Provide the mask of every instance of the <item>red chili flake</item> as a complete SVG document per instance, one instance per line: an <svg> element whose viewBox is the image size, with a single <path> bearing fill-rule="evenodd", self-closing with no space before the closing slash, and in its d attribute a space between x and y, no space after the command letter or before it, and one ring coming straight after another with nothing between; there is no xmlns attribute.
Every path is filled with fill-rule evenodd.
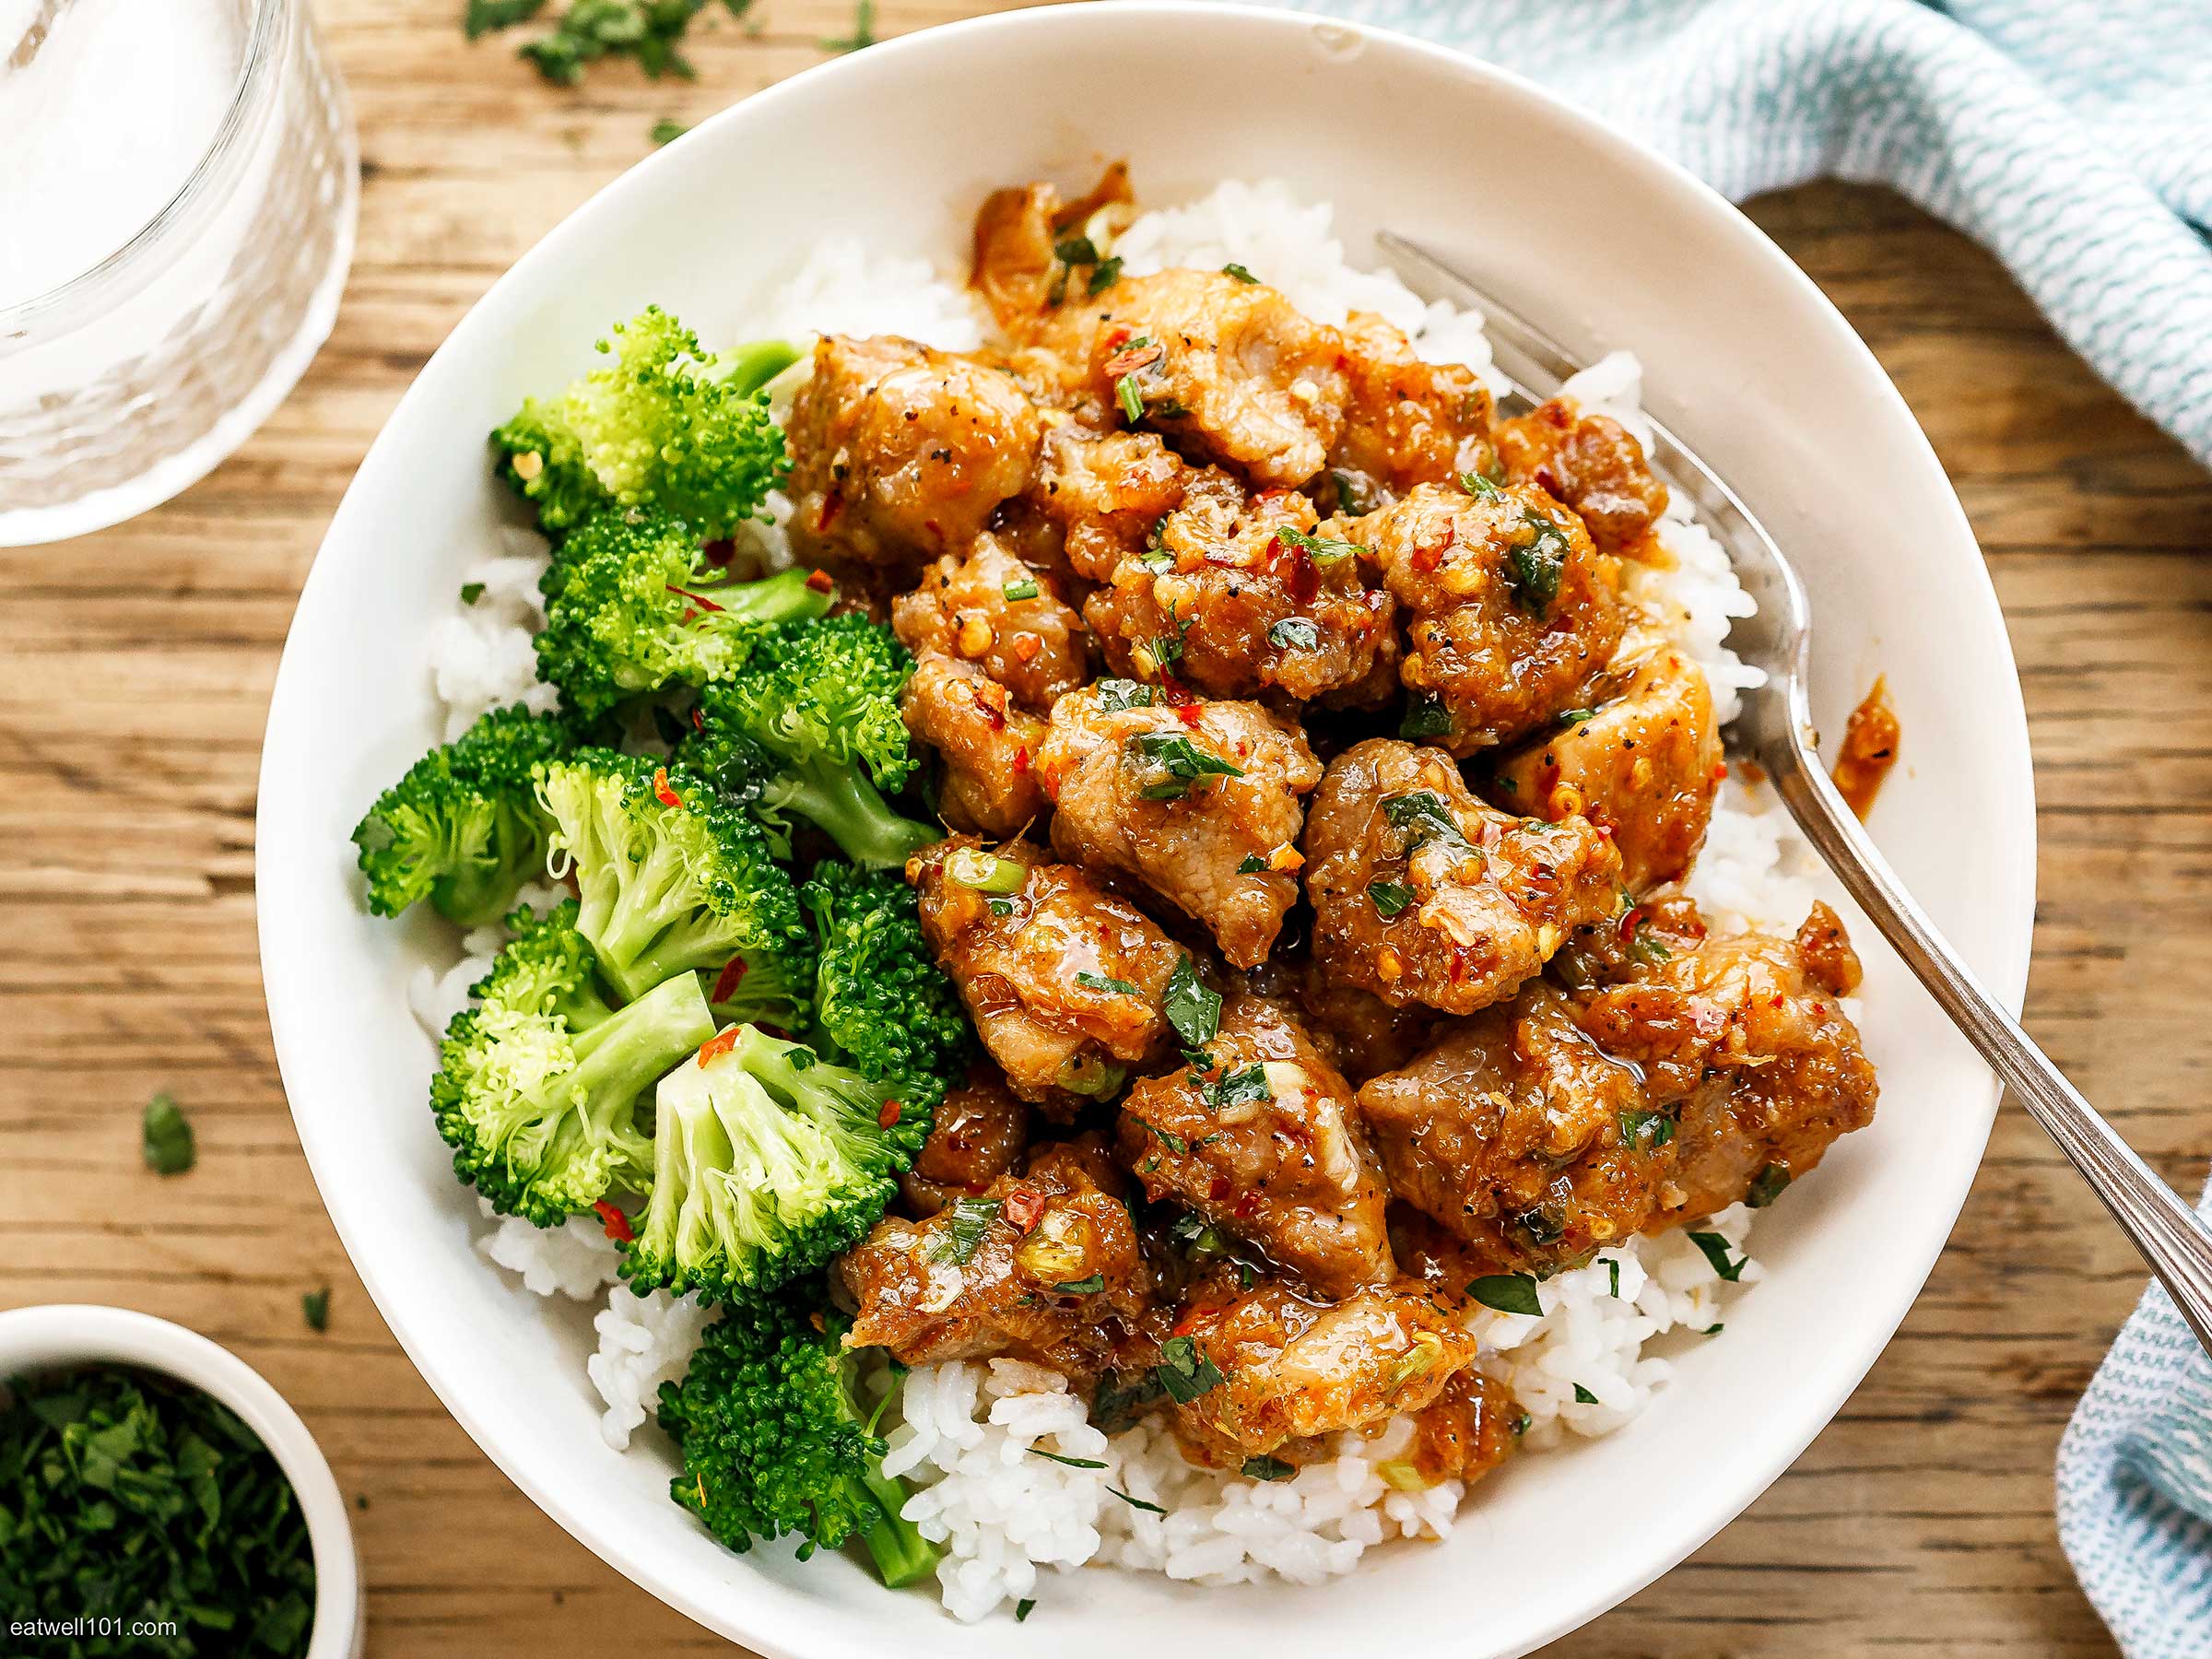
<svg viewBox="0 0 2212 1659"><path fill-rule="evenodd" d="M1625 941L1631 939L1647 916L1647 907L1637 904L1623 913L1619 924L1619 937Z"/></svg>
<svg viewBox="0 0 2212 1659"><path fill-rule="evenodd" d="M1133 330L1125 325L1118 325L1106 335L1102 343L1109 352L1117 352L1132 337Z"/></svg>
<svg viewBox="0 0 2212 1659"><path fill-rule="evenodd" d="M741 1027L733 1025L702 1044L698 1053L698 1064L703 1069L716 1058L732 1051L737 1042Z"/></svg>
<svg viewBox="0 0 2212 1659"><path fill-rule="evenodd" d="M1533 476L1535 483L1547 493L1559 495L1556 478L1548 464L1538 465Z"/></svg>
<svg viewBox="0 0 2212 1659"><path fill-rule="evenodd" d="M1816 1004L1811 1006L1815 1018L1826 1018L1825 1005Z"/></svg>
<svg viewBox="0 0 2212 1659"><path fill-rule="evenodd" d="M1715 764L1711 774L1712 781L1719 782L1726 779L1729 774L1729 767L1725 760Z"/></svg>
<svg viewBox="0 0 2212 1659"><path fill-rule="evenodd" d="M826 494L818 516L818 532L826 534L839 515L842 506L841 494L834 489Z"/></svg>
<svg viewBox="0 0 2212 1659"><path fill-rule="evenodd" d="M1186 701L1172 706L1177 718L1187 727L1196 730L1202 717L1202 711L1195 702Z"/></svg>
<svg viewBox="0 0 2212 1659"><path fill-rule="evenodd" d="M690 720L695 731L703 733L705 729L702 711L695 707L691 712Z"/></svg>
<svg viewBox="0 0 2212 1659"><path fill-rule="evenodd" d="M1180 709L1192 704L1194 700L1193 693L1171 673L1163 670L1161 676L1163 698L1170 706Z"/></svg>
<svg viewBox="0 0 2212 1659"><path fill-rule="evenodd" d="M735 544L733 538L718 538L702 543L701 553L708 562L717 568L724 568L733 560L735 551Z"/></svg>
<svg viewBox="0 0 2212 1659"><path fill-rule="evenodd" d="M1164 357L1164 347L1156 342L1116 351L1102 366L1101 372L1110 379L1116 379L1159 360Z"/></svg>
<svg viewBox="0 0 2212 1659"><path fill-rule="evenodd" d="M900 1122L902 1111L901 1103L896 1100L891 1100L885 1102L878 1114L877 1121L879 1127L888 1130Z"/></svg>
<svg viewBox="0 0 2212 1659"><path fill-rule="evenodd" d="M709 1001L715 1004L726 1003L745 978L749 965L742 956L732 958L720 972L714 983Z"/></svg>
<svg viewBox="0 0 2212 1659"><path fill-rule="evenodd" d="M819 594L830 594L834 592L834 581L826 570L817 569L806 577L805 585L810 590Z"/></svg>
<svg viewBox="0 0 2212 1659"><path fill-rule="evenodd" d="M604 1199L594 1203L594 1209L602 1220L606 1237L619 1242L634 1241L635 1234L629 1218L622 1210L610 1201Z"/></svg>
<svg viewBox="0 0 2212 1659"><path fill-rule="evenodd" d="M1571 425L1571 417L1569 406L1561 399L1552 399L1544 405L1541 411L1547 422L1557 429L1564 430Z"/></svg>
<svg viewBox="0 0 2212 1659"><path fill-rule="evenodd" d="M1188 1310L1178 1319L1172 1329L1172 1334L1178 1335L1187 1335L1202 1324L1210 1322L1219 1311L1218 1305L1203 1304Z"/></svg>
<svg viewBox="0 0 2212 1659"><path fill-rule="evenodd" d="M671 786L666 767L655 768L653 778L653 788L656 797L665 806L680 809L684 805L682 798Z"/></svg>
<svg viewBox="0 0 2212 1659"><path fill-rule="evenodd" d="M1771 1000L1771 1006L1778 1008L1784 1006L1785 996L1781 994L1775 994Z"/></svg>
<svg viewBox="0 0 2212 1659"><path fill-rule="evenodd" d="M680 619L681 625L688 626L696 620L702 613L695 606L688 606L685 610Z"/></svg>
<svg viewBox="0 0 2212 1659"><path fill-rule="evenodd" d="M1045 1194L1025 1186L1018 1186L1010 1192L1004 1202L1003 1212L1007 1220L1024 1233L1032 1229L1041 1218L1046 1203Z"/></svg>
<svg viewBox="0 0 2212 1659"><path fill-rule="evenodd" d="M1208 1189L1208 1202L1219 1202L1227 1197L1230 1190L1230 1182L1225 1175L1216 1173L1210 1180Z"/></svg>
<svg viewBox="0 0 2212 1659"><path fill-rule="evenodd" d="M1259 1213L1263 1202L1258 1192L1247 1192L1237 1202L1233 1213L1239 1219L1250 1220Z"/></svg>
<svg viewBox="0 0 2212 1659"><path fill-rule="evenodd" d="M971 698L974 704L988 719L992 729L995 731L1005 729L1006 722L1003 708L994 705L980 685L971 688Z"/></svg>
<svg viewBox="0 0 2212 1659"><path fill-rule="evenodd" d="M1031 763L1030 752L1026 746L1018 747L1012 768L1013 772L1017 775L1025 775L1030 771Z"/></svg>
<svg viewBox="0 0 2212 1659"><path fill-rule="evenodd" d="M667 592L678 594L691 601L703 611L721 614L724 608L700 594L676 584L664 584Z"/></svg>
<svg viewBox="0 0 2212 1659"><path fill-rule="evenodd" d="M1300 606L1312 603L1318 594L1318 568L1309 550L1301 547L1296 548L1290 560L1286 579L1286 587L1293 601Z"/></svg>

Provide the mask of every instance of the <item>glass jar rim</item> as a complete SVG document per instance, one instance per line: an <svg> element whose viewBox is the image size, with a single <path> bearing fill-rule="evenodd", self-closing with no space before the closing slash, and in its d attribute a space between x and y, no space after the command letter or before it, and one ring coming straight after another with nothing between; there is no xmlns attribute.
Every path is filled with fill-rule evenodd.
<svg viewBox="0 0 2212 1659"><path fill-rule="evenodd" d="M87 311L103 295L127 282L152 249L164 244L197 216L237 151L256 113L256 100L267 80L278 51L280 32L296 0L256 0L235 85L216 132L178 188L159 209L123 243L91 265L42 292L0 307L0 344L17 340L57 319L65 332L72 315Z"/></svg>

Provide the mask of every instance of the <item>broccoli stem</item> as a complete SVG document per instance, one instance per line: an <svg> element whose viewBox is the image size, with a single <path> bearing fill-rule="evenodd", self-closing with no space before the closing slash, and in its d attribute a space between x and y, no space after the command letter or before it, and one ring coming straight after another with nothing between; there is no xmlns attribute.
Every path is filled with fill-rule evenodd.
<svg viewBox="0 0 2212 1659"><path fill-rule="evenodd" d="M698 627L712 629L739 626L748 631L756 625L819 618L829 611L834 595L809 584L812 573L806 569L794 567L768 577L722 585L700 586L690 591L708 599L717 608L699 620Z"/></svg>
<svg viewBox="0 0 2212 1659"><path fill-rule="evenodd" d="M901 868L912 854L944 839L941 829L903 818L893 810L855 763L791 766L762 790L762 800L771 808L801 814L831 837L848 859L865 869Z"/></svg>
<svg viewBox="0 0 2212 1659"><path fill-rule="evenodd" d="M862 1530L863 1540L884 1584L894 1589L913 1583L933 1571L942 1553L939 1548L923 1536L916 1526L903 1518L901 1511L908 1495L903 1485L877 1470L864 1477L863 1484L883 1512Z"/></svg>
<svg viewBox="0 0 2212 1659"><path fill-rule="evenodd" d="M659 984L607 1018L586 1026L571 1038L578 1061L572 1082L589 1100L620 1105L630 1103L680 1059L713 1037L717 1025L695 973L684 973Z"/></svg>
<svg viewBox="0 0 2212 1659"><path fill-rule="evenodd" d="M731 391L740 395L748 395L769 383L798 359L802 350L792 342L782 339L770 339L748 343L718 355L715 365L719 377Z"/></svg>

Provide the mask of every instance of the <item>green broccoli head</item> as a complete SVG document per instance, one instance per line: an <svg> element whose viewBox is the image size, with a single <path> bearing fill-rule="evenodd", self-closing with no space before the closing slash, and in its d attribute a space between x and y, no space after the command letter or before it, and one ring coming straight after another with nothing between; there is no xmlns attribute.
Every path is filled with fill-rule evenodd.
<svg viewBox="0 0 2212 1659"><path fill-rule="evenodd" d="M763 831L743 809L721 798L706 780L683 769L602 748L587 748L538 769L538 800L551 822L551 857L572 872L582 899L576 926L592 946L603 973L623 996L636 997L677 975L704 971L716 982L716 1001L730 1001L724 990L743 990L743 1006L775 1015L778 1023L803 1026L810 1003L815 950L794 885L775 861Z"/></svg>
<svg viewBox="0 0 2212 1659"><path fill-rule="evenodd" d="M782 625L766 633L744 667L704 687L695 713L696 735L685 741L685 760L750 801L773 831L788 836L790 815L798 814L829 834L849 859L873 868L898 868L919 848L943 838L941 830L900 816L883 798L904 785L916 765L898 702L913 661L889 630L856 614Z"/></svg>
<svg viewBox="0 0 2212 1659"><path fill-rule="evenodd" d="M606 508L658 507L684 518L707 537L727 536L740 522L759 516L765 499L787 476L790 461L761 387L798 355L782 341L744 348L720 359L703 353L696 335L657 307L650 307L597 345L610 360L549 402L528 398L517 415L492 433L504 477L536 506L541 526L556 535L574 528Z"/></svg>
<svg viewBox="0 0 2212 1659"><path fill-rule="evenodd" d="M693 526L664 512L642 509L607 512L593 519L562 545L542 582L548 615L535 641L541 677L559 687L570 710L593 719L629 698L677 683L699 687L738 671L762 649L767 624L824 615L834 597L828 584L795 568L759 581L731 582L704 563Z"/></svg>
<svg viewBox="0 0 2212 1659"><path fill-rule="evenodd" d="M547 825L536 803L534 771L538 764L566 753L574 741L568 724L559 717L535 713L520 703L483 714L457 741L430 751L382 795L353 831L372 912L391 917L426 897L439 912L462 926L481 926L500 919L524 883L545 873Z"/></svg>
<svg viewBox="0 0 2212 1659"><path fill-rule="evenodd" d="M862 1074L893 1087L902 1103L932 1112L972 1059L976 1040L956 988L932 958L921 927L914 893L895 872L867 873L848 865L824 860L801 889L819 942L814 1030L818 1037Z"/></svg>
<svg viewBox="0 0 2212 1659"><path fill-rule="evenodd" d="M858 1357L841 1346L845 1321L818 1312L830 1300L818 1285L811 1295L767 1298L731 1307L706 1331L681 1382L662 1384L658 1421L681 1448L683 1471L671 1480L671 1495L730 1548L744 1553L758 1540L796 1534L804 1559L818 1547L836 1547L858 1535L886 1585L913 1583L933 1570L939 1554L901 1514L907 1490L881 1470L886 1443L874 1431L880 1406L865 1411L855 1397Z"/></svg>
<svg viewBox="0 0 2212 1659"><path fill-rule="evenodd" d="M896 1089L748 1025L733 1026L664 1080L657 1090L653 1174L648 1203L624 1252L621 1273L640 1293L655 1287L700 1293L712 1300L750 1299L810 1273L855 1242L879 1219L895 1190L897 1173L910 1168L930 1127L930 1112L898 1100Z"/></svg>
<svg viewBox="0 0 2212 1659"><path fill-rule="evenodd" d="M525 906L508 920L514 935L474 990L478 1004L457 1014L449 1028L430 1097L439 1132L454 1149L454 1171L504 1214L520 1215L543 1227L591 1208L614 1190L640 1188L652 1172L653 1147L636 1124L636 1104L661 1077L713 1036L715 1024L695 975L682 974L618 1009L610 1006L595 982L593 950L576 928L578 906L570 900L540 919Z"/></svg>

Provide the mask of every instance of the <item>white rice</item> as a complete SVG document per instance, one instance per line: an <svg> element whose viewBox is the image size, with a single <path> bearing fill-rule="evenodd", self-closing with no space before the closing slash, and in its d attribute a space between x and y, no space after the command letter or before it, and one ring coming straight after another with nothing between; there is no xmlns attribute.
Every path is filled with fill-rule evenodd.
<svg viewBox="0 0 2212 1659"><path fill-rule="evenodd" d="M1463 1491L1455 1481L1417 1494L1394 1490L1375 1472L1411 1435L1409 1419L1340 1438L1335 1456L1277 1483L1250 1480L1190 1465L1162 1426L1145 1423L1111 1439L1088 1423L1082 1402L1056 1372L1002 1359L916 1367L901 1381L887 1468L919 1485L906 1513L947 1551L937 1575L945 1606L970 1621L1036 1594L1040 1570L1111 1565L1213 1585L1273 1577L1303 1583L1350 1571L1366 1549L1394 1538L1448 1535ZM1730 1287L1697 1241L1678 1231L1635 1240L1539 1284L1540 1318L1471 1307L1466 1322L1529 1417L1524 1447L1541 1451L1615 1430L1642 1410L1672 1370L1645 1345L1671 1332L1719 1332ZM1372 311L1406 331L1424 358L1491 371L1480 317L1421 300L1391 274L1353 269L1331 228L1332 212L1276 182L1224 184L1201 201L1144 214L1113 245L1132 276L1176 265L1243 265L1323 323ZM710 1313L690 1298L638 1297L615 1280L615 1250L590 1218L545 1232L508 1218L477 1241L480 1251L538 1294L593 1299L613 1283L586 1368L606 1406L602 1435L617 1453L666 1456L629 1443L663 1380L677 1377ZM744 334L900 333L950 350L982 344L981 320L965 291L921 260L874 257L851 240L824 241ZM500 554L465 573L485 592L430 641L433 678L454 735L485 709L517 700L551 707L531 654L544 545L516 531ZM1688 888L1720 928L1794 928L1816 892L1801 874L1810 858L1768 792L1728 782ZM1722 721L1759 677L1724 644L1731 621L1754 610L1720 547L1677 497L1656 530L1670 564L1631 571L1632 597L1664 609L1671 637L1706 670ZM500 940L496 928L467 935L464 959L443 974L419 969L408 995L428 1028L440 1031ZM1645 436L1638 362L1618 351L1577 376L1568 392ZM1752 1213L1739 1206L1704 1223L1746 1287L1762 1271L1743 1254ZM753 537L767 562L789 559L778 528ZM1030 1454L1032 1448L1103 1465L1092 1470Z"/></svg>

